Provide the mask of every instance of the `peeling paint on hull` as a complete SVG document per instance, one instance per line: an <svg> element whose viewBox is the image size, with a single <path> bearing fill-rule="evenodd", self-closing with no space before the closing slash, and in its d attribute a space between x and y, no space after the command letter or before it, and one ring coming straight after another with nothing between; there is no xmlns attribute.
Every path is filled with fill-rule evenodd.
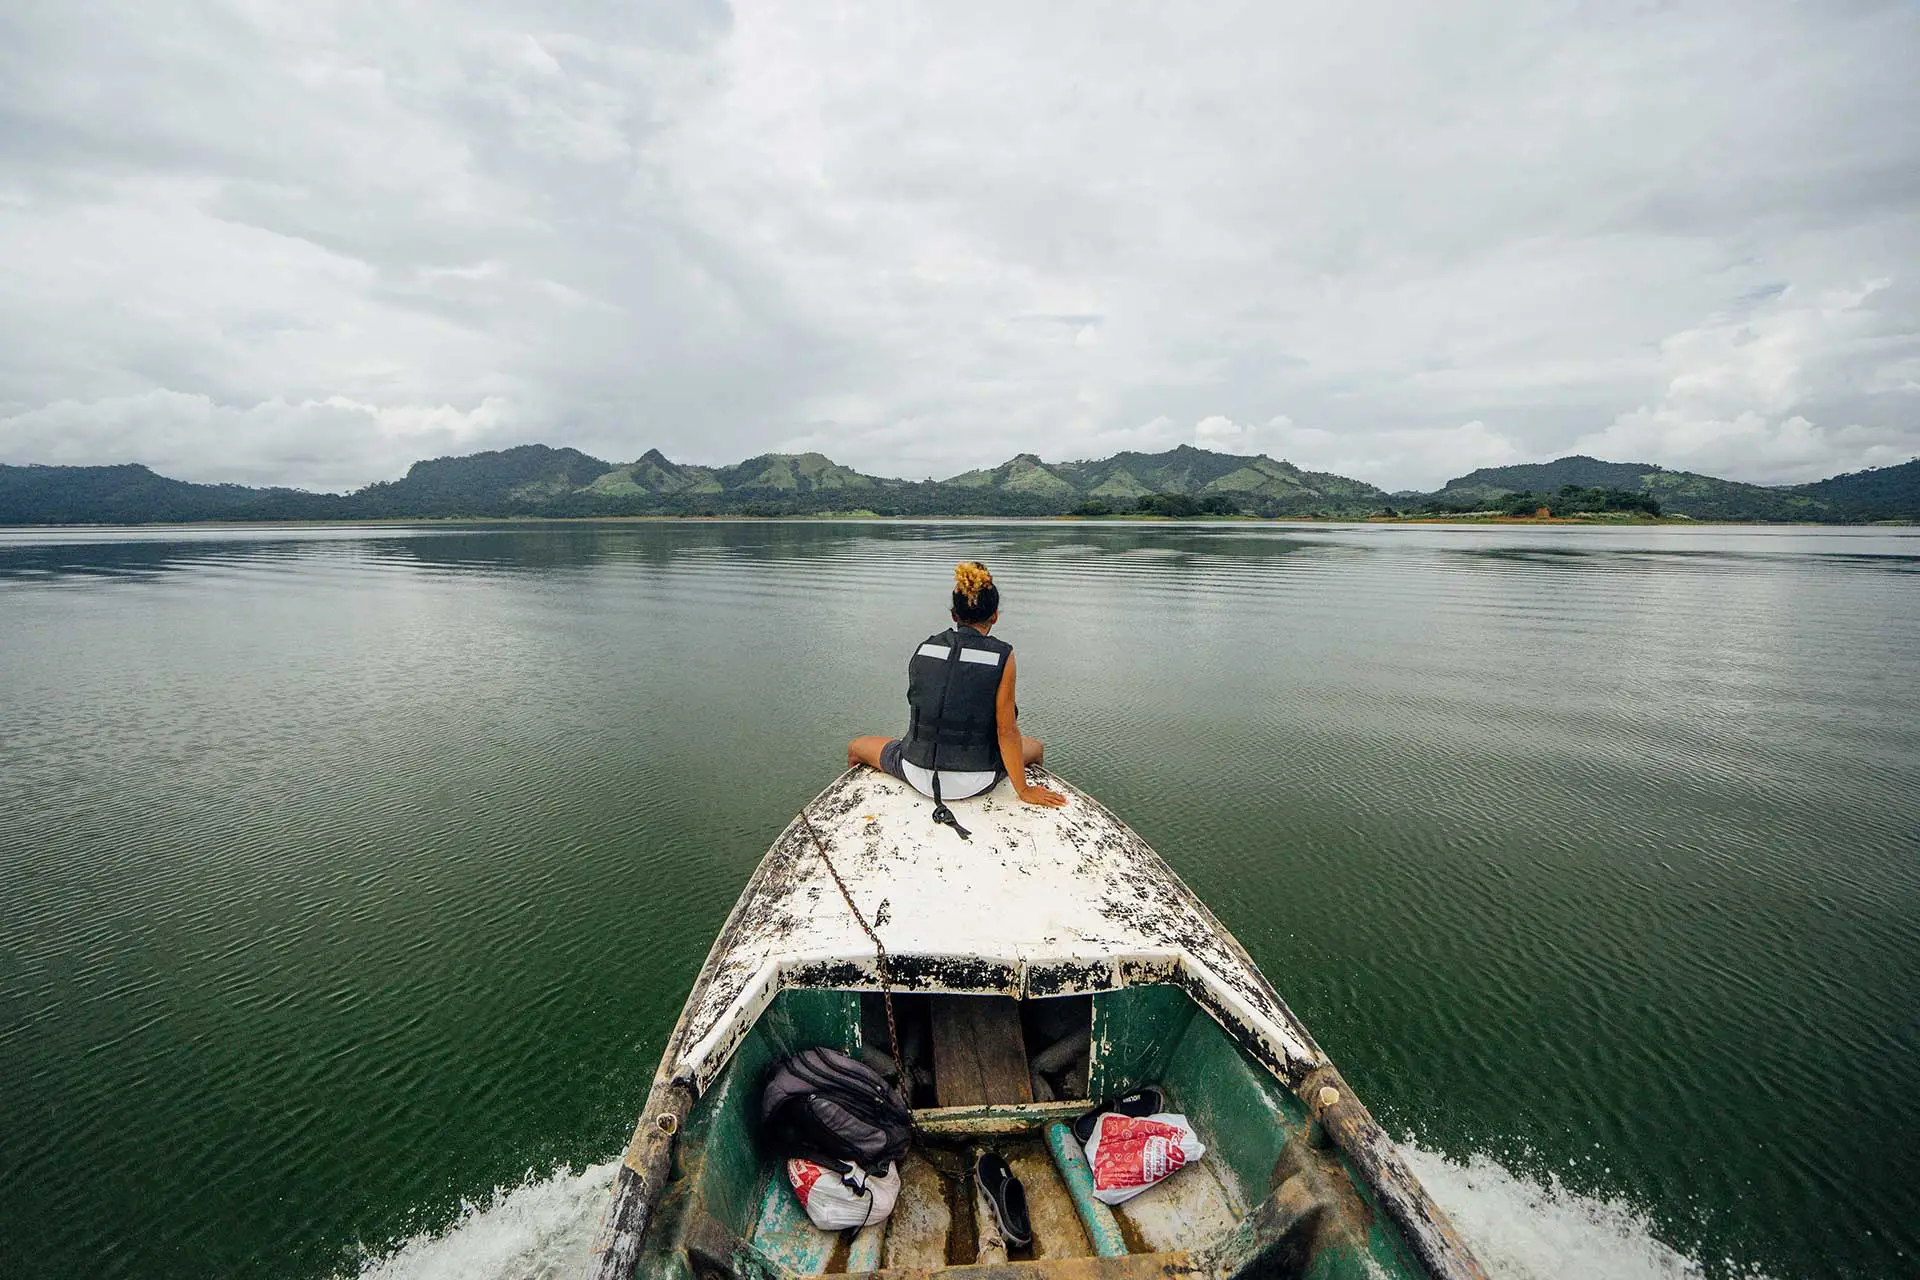
<svg viewBox="0 0 1920 1280"><path fill-rule="evenodd" d="M1291 1084L1325 1064L1324 1055L1227 931L1143 840L1092 799L1037 769L1032 774L1070 797L1067 807L1049 810L1021 804L1008 784L955 807L973 835L968 841L930 819L930 802L893 777L858 768L841 777L806 808L807 819L864 915L880 920L895 989L1034 997L1095 992L1146 982L1179 981L1216 1017L1255 1032L1263 1060ZM797 820L775 841L727 925L711 980L690 1004L686 1046L674 1075L703 1088L723 1066L740 1035L777 991L794 985L878 989L875 949L843 902L806 825Z"/></svg>

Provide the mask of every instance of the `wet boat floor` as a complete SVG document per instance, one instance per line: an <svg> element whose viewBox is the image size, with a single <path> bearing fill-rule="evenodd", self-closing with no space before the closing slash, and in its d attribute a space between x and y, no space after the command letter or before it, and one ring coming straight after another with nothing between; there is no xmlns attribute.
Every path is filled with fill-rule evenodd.
<svg viewBox="0 0 1920 1280"><path fill-rule="evenodd" d="M1068 1187L1040 1130L1016 1137L941 1140L921 1138L900 1164L901 1189L893 1212L884 1223L837 1233L814 1228L780 1170L770 1179L753 1234L754 1245L788 1272L800 1275L855 1273L878 1269L926 1271L947 1266L1092 1257L1096 1252ZM1030 1064L1018 1005L1005 997L940 996L927 1001L933 1084L940 1106L1014 1106L1033 1103L1038 1067ZM1215 1161L1204 1158L1184 1167L1113 1211L1129 1253L1160 1253L1190 1248L1218 1237L1242 1217L1243 1208ZM1032 1232L1030 1245L1007 1248L972 1174L975 1156L990 1149L1005 1159L1024 1189Z"/></svg>
<svg viewBox="0 0 1920 1280"><path fill-rule="evenodd" d="M880 1268L926 1270L981 1261L984 1243L987 1260L997 1260L995 1223L977 1207L969 1154L966 1148L944 1146L913 1150L901 1163L901 1192L889 1220L863 1231L826 1232L812 1226L783 1175L770 1179L752 1242L789 1270L802 1274L838 1274ZM1189 1248L1217 1237L1241 1217L1234 1200L1207 1159L1189 1165L1114 1211L1130 1253L1161 1252ZM1006 1251L1010 1261L1089 1257L1094 1252L1068 1189L1041 1137L993 1141L989 1146L1004 1157L1025 1188L1033 1233L1032 1245Z"/></svg>

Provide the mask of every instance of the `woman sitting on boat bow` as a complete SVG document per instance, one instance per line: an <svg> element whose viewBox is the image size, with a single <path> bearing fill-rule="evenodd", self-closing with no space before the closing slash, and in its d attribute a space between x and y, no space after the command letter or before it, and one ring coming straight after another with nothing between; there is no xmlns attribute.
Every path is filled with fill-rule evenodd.
<svg viewBox="0 0 1920 1280"><path fill-rule="evenodd" d="M862 764L896 776L939 803L983 794L1008 777L1021 801L1050 808L1066 804L1066 798L1055 790L1027 783L1025 766L1042 762L1045 747L1039 740L1021 735L1017 722L1013 647L989 634L999 617L999 594L987 569L976 561L957 565L952 602L953 629L929 637L911 655L908 671L909 730L904 738L861 736L848 743L848 764Z"/></svg>

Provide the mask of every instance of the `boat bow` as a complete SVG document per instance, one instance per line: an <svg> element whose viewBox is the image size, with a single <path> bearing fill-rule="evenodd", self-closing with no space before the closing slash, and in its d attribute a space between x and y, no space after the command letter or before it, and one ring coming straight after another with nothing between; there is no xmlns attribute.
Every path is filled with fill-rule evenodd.
<svg viewBox="0 0 1920 1280"><path fill-rule="evenodd" d="M1050 809L1025 805L1006 784L960 808L970 839L930 820L930 802L894 777L854 768L817 797L776 840L717 941L706 980L689 1006L686 1039L673 1075L700 1090L713 1079L740 1038L779 991L787 987L880 988L877 950L834 882L834 871L885 946L893 989L1033 997L1087 993L1146 983L1180 983L1216 1018L1233 1028L1277 1075L1293 1085L1327 1064L1325 1056L1233 938L1149 846L1099 804L1052 775L1033 775L1069 797L1066 807Z"/></svg>

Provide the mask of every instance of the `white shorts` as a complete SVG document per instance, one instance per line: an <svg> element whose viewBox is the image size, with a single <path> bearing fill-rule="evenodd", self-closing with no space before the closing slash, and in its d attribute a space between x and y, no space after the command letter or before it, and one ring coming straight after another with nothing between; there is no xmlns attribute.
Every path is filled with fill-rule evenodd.
<svg viewBox="0 0 1920 1280"><path fill-rule="evenodd" d="M938 770L942 801L970 798L991 790L1005 774L1002 770L962 772L949 770ZM933 772L905 761L902 754L902 739L888 740L881 752L881 770L901 778L930 799L933 795Z"/></svg>

